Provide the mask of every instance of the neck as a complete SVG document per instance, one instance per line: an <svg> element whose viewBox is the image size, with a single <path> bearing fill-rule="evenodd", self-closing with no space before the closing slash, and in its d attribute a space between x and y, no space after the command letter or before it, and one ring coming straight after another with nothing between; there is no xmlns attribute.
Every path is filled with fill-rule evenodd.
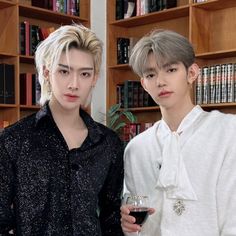
<svg viewBox="0 0 236 236"><path fill-rule="evenodd" d="M186 104L183 107L183 105L172 107L174 108L161 108L162 117L169 127L171 131L177 131L178 128L180 124L186 115L193 109L195 105L191 102Z"/></svg>
<svg viewBox="0 0 236 236"><path fill-rule="evenodd" d="M82 128L84 127L84 123L81 117L80 118L79 108L75 110L65 110L59 103L55 102L49 102L49 106L53 117L58 127L65 127L69 128L71 127L75 129L76 128Z"/></svg>

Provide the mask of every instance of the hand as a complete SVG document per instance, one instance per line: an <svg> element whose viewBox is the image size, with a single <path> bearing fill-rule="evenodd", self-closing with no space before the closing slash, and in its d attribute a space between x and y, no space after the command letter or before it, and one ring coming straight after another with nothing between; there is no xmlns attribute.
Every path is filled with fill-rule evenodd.
<svg viewBox="0 0 236 236"><path fill-rule="evenodd" d="M123 205L122 205L120 209L121 211L121 225L123 232L128 233L134 232L141 231L141 226L137 224L135 224L135 219L134 217L129 215L130 211L130 210L132 207L133 206ZM149 208L149 215L153 214L155 211L155 209L151 208Z"/></svg>

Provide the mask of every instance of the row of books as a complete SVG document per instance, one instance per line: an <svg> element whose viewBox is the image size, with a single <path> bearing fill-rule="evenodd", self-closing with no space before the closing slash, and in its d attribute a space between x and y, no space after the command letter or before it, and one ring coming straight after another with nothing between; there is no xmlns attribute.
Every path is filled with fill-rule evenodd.
<svg viewBox="0 0 236 236"><path fill-rule="evenodd" d="M196 82L196 104L208 104L223 103L227 103L236 102L236 64L231 63L227 64L223 64L208 66L201 68L201 72Z"/></svg>
<svg viewBox="0 0 236 236"><path fill-rule="evenodd" d="M55 11L56 12L64 13L65 14L79 16L80 14L80 0L39 0L31 0L32 7L33 6L38 7Z"/></svg>
<svg viewBox="0 0 236 236"><path fill-rule="evenodd" d="M0 104L14 104L15 102L15 82L14 77L15 79L15 68L13 64L10 64L0 63Z"/></svg>
<svg viewBox="0 0 236 236"><path fill-rule="evenodd" d="M147 122L145 123L129 123L124 126L122 130L121 135L120 137L124 144L126 146L129 141L134 137L144 131L149 128L153 125L153 123Z"/></svg>
<svg viewBox="0 0 236 236"><path fill-rule="evenodd" d="M138 16L146 14L153 12L160 11L166 9L172 8L177 6L177 0L116 0L116 20L118 20L128 18L135 16Z"/></svg>
<svg viewBox="0 0 236 236"><path fill-rule="evenodd" d="M38 44L43 40L48 37L50 33L54 31L56 29L53 27L44 28L46 27L40 27L36 25L31 25L27 20L25 21L20 23L20 54L23 55L30 56L34 55L34 53Z"/></svg>
<svg viewBox="0 0 236 236"><path fill-rule="evenodd" d="M20 104L23 105L31 106L32 105L38 105L39 103L41 92L41 87L39 82L35 74L29 73L21 73L20 76Z"/></svg>
<svg viewBox="0 0 236 236"><path fill-rule="evenodd" d="M156 106L156 104L151 97L143 88L140 82L141 81L127 80L122 84L117 84L116 89L117 87L117 104L121 104L121 107L124 108L130 108L143 107Z"/></svg>
<svg viewBox="0 0 236 236"><path fill-rule="evenodd" d="M118 39L117 37L117 64L125 64L129 62L130 53L132 49L139 39L134 37L127 38L123 38L119 37Z"/></svg>

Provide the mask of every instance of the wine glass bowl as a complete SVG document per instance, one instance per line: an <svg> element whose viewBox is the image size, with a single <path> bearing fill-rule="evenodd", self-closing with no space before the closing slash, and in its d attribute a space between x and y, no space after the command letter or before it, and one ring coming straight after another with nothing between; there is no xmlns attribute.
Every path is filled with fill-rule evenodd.
<svg viewBox="0 0 236 236"><path fill-rule="evenodd" d="M131 206L130 211L130 215L136 218L135 224L137 224L141 226L144 224L147 219L148 215L149 205L148 200L148 196L140 196L137 195L133 196L129 196L126 201L126 204L130 206Z"/></svg>

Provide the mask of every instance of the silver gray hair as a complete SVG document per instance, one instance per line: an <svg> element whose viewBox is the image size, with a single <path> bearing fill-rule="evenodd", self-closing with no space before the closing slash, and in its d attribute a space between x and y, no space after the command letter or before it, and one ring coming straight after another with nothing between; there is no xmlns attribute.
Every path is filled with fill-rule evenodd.
<svg viewBox="0 0 236 236"><path fill-rule="evenodd" d="M173 31L160 29L153 31L139 40L134 47L131 53L129 64L132 68L135 73L142 77L149 54L151 53L155 56L157 65L161 68L166 63L170 64L180 62L182 62L187 69L194 63L195 59L195 55L193 47L187 38Z"/></svg>

